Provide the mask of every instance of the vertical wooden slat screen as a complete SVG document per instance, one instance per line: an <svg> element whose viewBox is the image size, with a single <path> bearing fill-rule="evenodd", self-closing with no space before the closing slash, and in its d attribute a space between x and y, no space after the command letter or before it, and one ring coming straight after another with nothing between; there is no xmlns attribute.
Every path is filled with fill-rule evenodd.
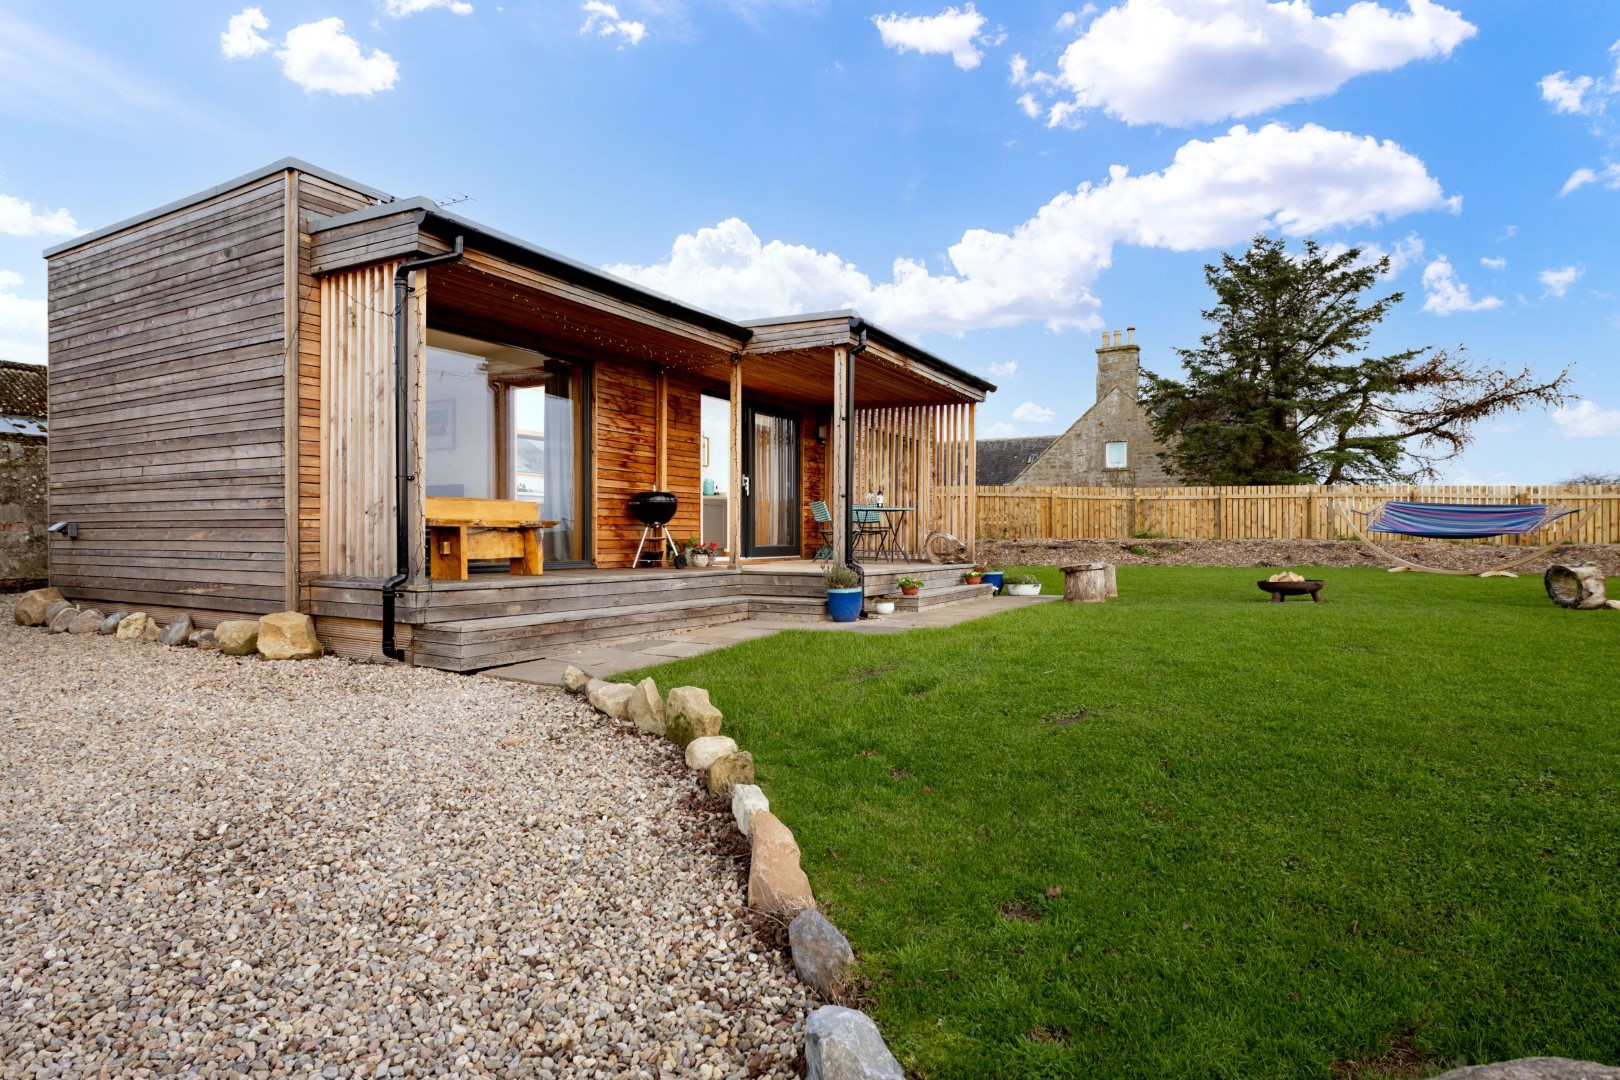
<svg viewBox="0 0 1620 1080"><path fill-rule="evenodd" d="M331 275L321 280L321 563L322 574L385 578L394 572L393 494L392 277L397 263L386 263Z"/></svg>
<svg viewBox="0 0 1620 1080"><path fill-rule="evenodd" d="M964 403L857 410L855 440L855 498L862 503L882 491L885 505L914 508L901 524L901 546L912 556L920 556L927 536L934 530L944 530L972 545L976 524L973 497L973 404Z"/></svg>
<svg viewBox="0 0 1620 1080"><path fill-rule="evenodd" d="M1585 510L1567 541L1576 544L1620 543L1620 485L1396 485L1341 487L1301 485L1289 486L1145 488L1029 487L978 487L974 501L979 535L987 539L1049 539L1122 538L1137 534L1190 539L1246 539L1313 540L1354 539L1352 532L1331 506L1364 511L1390 500L1448 503L1548 504ZM1549 542L1568 525L1566 521L1527 536L1476 541L1531 546ZM1382 539L1401 539L1387 534L1373 534Z"/></svg>

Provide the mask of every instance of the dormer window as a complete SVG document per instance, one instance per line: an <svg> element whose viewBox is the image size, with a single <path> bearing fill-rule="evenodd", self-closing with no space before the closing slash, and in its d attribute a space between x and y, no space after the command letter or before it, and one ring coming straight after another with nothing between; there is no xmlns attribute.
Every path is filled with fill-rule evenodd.
<svg viewBox="0 0 1620 1080"><path fill-rule="evenodd" d="M1112 469L1123 469L1127 467L1128 463L1127 443L1123 441L1113 441L1105 444L1105 468Z"/></svg>

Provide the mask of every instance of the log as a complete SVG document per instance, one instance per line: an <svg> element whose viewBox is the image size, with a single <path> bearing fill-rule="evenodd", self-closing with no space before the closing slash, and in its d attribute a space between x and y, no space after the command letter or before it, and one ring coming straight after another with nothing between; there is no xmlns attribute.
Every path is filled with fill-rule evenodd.
<svg viewBox="0 0 1620 1080"><path fill-rule="evenodd" d="M1115 583L1115 568L1110 564L1098 562L1065 566L1061 568L1065 576L1064 585L1064 600L1074 602L1100 603L1117 594Z"/></svg>
<svg viewBox="0 0 1620 1080"><path fill-rule="evenodd" d="M1544 574L1545 589L1553 602L1565 608L1586 610L1606 607L1606 587L1603 572L1596 566L1571 566L1553 565Z"/></svg>

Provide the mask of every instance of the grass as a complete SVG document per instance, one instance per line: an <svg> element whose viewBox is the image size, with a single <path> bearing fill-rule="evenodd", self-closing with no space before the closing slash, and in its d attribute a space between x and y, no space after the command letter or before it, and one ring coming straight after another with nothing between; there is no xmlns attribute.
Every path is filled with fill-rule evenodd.
<svg viewBox="0 0 1620 1080"><path fill-rule="evenodd" d="M652 670L662 685L703 684L727 713L727 730L753 753L772 806L796 833L816 895L857 947L868 1007L914 1077L1357 1077L1427 1075L1447 1066L1538 1054L1620 1061L1620 648L1620 612L1568 612L1547 602L1537 577L1485 580L1324 568L1326 604L1266 604L1255 570L1120 567L1120 598L1105 605L1044 604L941 630L887 636L793 631ZM1056 570L1037 568L1048 593L1061 588Z"/></svg>

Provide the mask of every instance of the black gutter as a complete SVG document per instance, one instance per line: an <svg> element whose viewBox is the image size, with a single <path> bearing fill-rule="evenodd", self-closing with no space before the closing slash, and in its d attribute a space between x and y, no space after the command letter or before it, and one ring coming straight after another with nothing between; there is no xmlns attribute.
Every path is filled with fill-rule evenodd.
<svg viewBox="0 0 1620 1080"><path fill-rule="evenodd" d="M396 573L384 582L382 588L382 651L387 658L405 660L404 650L397 647L395 639L395 608L398 587L409 579L410 537L408 504L411 482L417 478L408 473L409 437L408 359L409 337L405 308L410 291L408 276L414 270L461 259L464 252L464 237L457 235L452 252L404 262L397 268L394 280L395 469L396 475L395 510L396 542Z"/></svg>
<svg viewBox="0 0 1620 1080"><path fill-rule="evenodd" d="M844 424L845 431L844 452L844 488L846 496L844 507L844 564L858 575L864 595L865 577L864 568L855 560L853 497L855 442L855 379L856 357L867 348L867 324L859 318L851 319L850 329L859 339L849 348L846 361L845 409Z"/></svg>

